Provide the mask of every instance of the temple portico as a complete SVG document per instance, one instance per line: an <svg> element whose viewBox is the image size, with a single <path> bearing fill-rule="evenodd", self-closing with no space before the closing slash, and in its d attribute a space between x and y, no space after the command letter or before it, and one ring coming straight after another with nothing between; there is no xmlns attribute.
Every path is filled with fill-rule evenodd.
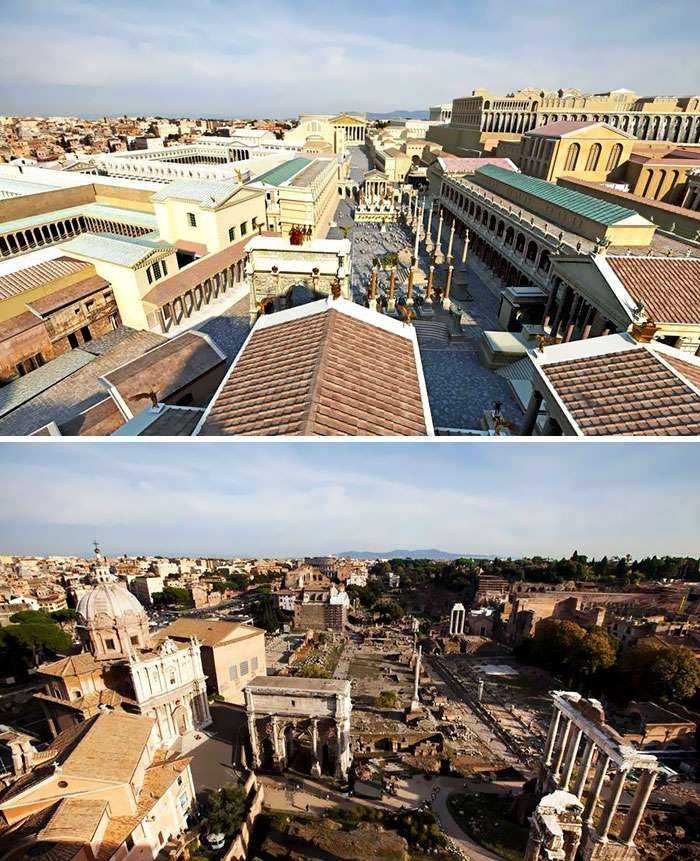
<svg viewBox="0 0 700 861"><path fill-rule="evenodd" d="M452 608L450 616L450 636L459 635L464 634L465 620L466 614L465 607L460 603L455 603Z"/></svg>
<svg viewBox="0 0 700 861"><path fill-rule="evenodd" d="M602 706L597 700L584 698L576 692L555 692L553 712L545 745L539 783L539 792L570 796L580 803L583 835L579 856L584 861L613 858L617 861L638 858L634 840L655 782L658 764L655 756L643 753L623 743L622 738L606 723ZM618 834L612 836L611 831L625 789L633 783L636 776L636 787L630 806ZM541 855L534 845L526 856L528 861L551 857L574 858L576 853L557 856ZM610 782L605 794L606 779Z"/></svg>
<svg viewBox="0 0 700 861"><path fill-rule="evenodd" d="M325 773L343 781L347 780L352 758L350 743L351 689L349 681L337 680L257 676L245 689L246 708L250 754L249 766L256 770L263 769L282 771L288 767L293 756L303 747L308 754L311 774L319 776Z"/></svg>

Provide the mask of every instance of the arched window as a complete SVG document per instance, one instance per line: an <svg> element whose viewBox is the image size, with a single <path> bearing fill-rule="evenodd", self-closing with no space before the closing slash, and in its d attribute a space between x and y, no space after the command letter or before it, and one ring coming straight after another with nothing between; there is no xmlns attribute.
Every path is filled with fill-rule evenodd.
<svg viewBox="0 0 700 861"><path fill-rule="evenodd" d="M622 146L620 143L616 143L611 149L607 163L606 168L608 172L615 170L619 165L622 153Z"/></svg>
<svg viewBox="0 0 700 861"><path fill-rule="evenodd" d="M565 165L564 169L568 171L575 171L580 151L580 145L577 143L572 143L569 147L567 153Z"/></svg>
<svg viewBox="0 0 700 861"><path fill-rule="evenodd" d="M602 149L601 145L599 143L595 143L590 149L586 166L586 171L594 171L597 169Z"/></svg>
<svg viewBox="0 0 700 861"><path fill-rule="evenodd" d="M505 243L512 246L514 237L514 231L513 227L509 226L506 231L505 238Z"/></svg>

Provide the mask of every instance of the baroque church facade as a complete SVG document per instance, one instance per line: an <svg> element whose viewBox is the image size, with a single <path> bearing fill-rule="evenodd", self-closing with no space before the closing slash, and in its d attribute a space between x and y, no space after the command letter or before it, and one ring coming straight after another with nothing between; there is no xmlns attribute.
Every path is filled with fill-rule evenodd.
<svg viewBox="0 0 700 861"><path fill-rule="evenodd" d="M35 695L42 706L53 735L102 711L117 709L152 717L155 721L162 744L171 744L188 732L203 728L211 723L199 642L194 637L184 643L150 634L146 612L134 595L109 574L99 573L93 587L80 598L77 607L77 632L84 651L41 666L38 670L47 683L46 690Z"/></svg>

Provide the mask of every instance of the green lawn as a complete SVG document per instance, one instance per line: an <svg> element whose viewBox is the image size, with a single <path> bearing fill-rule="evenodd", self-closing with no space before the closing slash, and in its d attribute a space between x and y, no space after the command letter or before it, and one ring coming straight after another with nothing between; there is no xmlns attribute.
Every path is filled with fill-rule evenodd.
<svg viewBox="0 0 700 861"><path fill-rule="evenodd" d="M529 829L514 822L510 816L512 801L493 794L480 794L452 794L447 801L449 812L469 836L485 848L494 852L508 861L522 861L528 839Z"/></svg>

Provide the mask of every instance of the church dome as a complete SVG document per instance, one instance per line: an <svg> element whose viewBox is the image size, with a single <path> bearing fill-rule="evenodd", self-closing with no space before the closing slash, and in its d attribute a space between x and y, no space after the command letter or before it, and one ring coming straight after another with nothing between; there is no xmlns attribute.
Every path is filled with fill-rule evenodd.
<svg viewBox="0 0 700 861"><path fill-rule="evenodd" d="M137 649L147 648L149 641L148 617L143 607L134 595L122 584L113 580L103 580L95 585L79 599L76 609L78 620L77 631L83 642L98 660L108 660L128 657Z"/></svg>
<svg viewBox="0 0 700 861"><path fill-rule="evenodd" d="M89 625L97 623L104 624L107 620L117 623L130 614L141 616L145 615L144 609L136 597L119 582L104 582L96 585L80 597L75 610L85 624Z"/></svg>

